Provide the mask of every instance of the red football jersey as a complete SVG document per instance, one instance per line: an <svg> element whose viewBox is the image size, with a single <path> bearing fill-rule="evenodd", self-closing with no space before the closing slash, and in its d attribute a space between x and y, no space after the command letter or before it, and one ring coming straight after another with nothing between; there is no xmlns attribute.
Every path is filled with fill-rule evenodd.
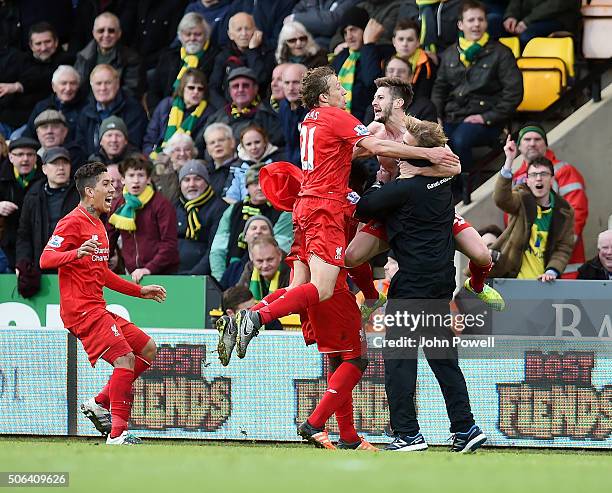
<svg viewBox="0 0 612 493"><path fill-rule="evenodd" d="M344 203L348 190L348 180L350 175L352 154L355 144L364 138L371 135L368 129L356 118L340 108L332 107L316 107L308 113L301 124L300 135L301 160L304 176L299 196L313 196L322 198L335 199Z"/></svg>
<svg viewBox="0 0 612 493"><path fill-rule="evenodd" d="M124 280L110 271L108 266L109 254L109 242L105 227L100 219L88 213L80 204L72 211L59 221L41 256L40 263L41 268L58 268L60 295L60 314L66 328L76 327L93 309L106 309L106 303L103 298L103 287L107 286L111 289L136 297L140 297L140 286ZM92 238L100 242L100 246L93 254L77 258L77 250L87 240Z"/></svg>

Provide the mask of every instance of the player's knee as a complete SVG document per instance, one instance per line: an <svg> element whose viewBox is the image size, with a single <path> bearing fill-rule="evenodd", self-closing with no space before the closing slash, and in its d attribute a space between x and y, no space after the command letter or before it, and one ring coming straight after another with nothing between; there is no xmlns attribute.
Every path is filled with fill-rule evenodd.
<svg viewBox="0 0 612 493"><path fill-rule="evenodd" d="M119 357L113 362L113 366L117 368L123 368L134 369L135 363L135 355L131 352Z"/></svg>
<svg viewBox="0 0 612 493"><path fill-rule="evenodd" d="M492 260L489 249L487 248L485 244L481 244L473 253L471 260L475 263L480 266L485 266L490 264Z"/></svg>
<svg viewBox="0 0 612 493"><path fill-rule="evenodd" d="M144 358L150 362L152 362L155 358L157 354L157 347L155 343L151 337L143 349L141 354L143 358Z"/></svg>
<svg viewBox="0 0 612 493"><path fill-rule="evenodd" d="M349 244L346 250L345 257L345 265L348 267L355 267L360 265L361 261L359 253L357 248Z"/></svg>
<svg viewBox="0 0 612 493"><path fill-rule="evenodd" d="M369 362L367 358L363 356L361 357L349 360L348 359L348 363L350 363L357 367L360 371L362 373L364 372L367 367Z"/></svg>

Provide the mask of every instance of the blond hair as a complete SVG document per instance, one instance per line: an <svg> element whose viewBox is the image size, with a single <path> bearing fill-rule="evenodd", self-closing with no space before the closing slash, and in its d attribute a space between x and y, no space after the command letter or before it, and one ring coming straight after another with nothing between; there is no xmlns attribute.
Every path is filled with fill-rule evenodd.
<svg viewBox="0 0 612 493"><path fill-rule="evenodd" d="M406 130L415 138L417 147L425 147L429 148L445 146L448 140L440 124L428 121L423 121L409 115L405 119Z"/></svg>

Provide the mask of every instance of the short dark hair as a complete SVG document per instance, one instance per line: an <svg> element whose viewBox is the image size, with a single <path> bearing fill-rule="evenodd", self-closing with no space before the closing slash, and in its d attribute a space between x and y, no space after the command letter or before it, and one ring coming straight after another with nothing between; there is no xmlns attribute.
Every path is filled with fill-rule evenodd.
<svg viewBox="0 0 612 493"><path fill-rule="evenodd" d="M208 94L208 82L206 76L203 72L198 69L194 68L188 68L181 79L179 84L173 96L175 97L179 96L182 98L184 95L185 86L192 80L199 83L203 85L204 89L204 99Z"/></svg>
<svg viewBox="0 0 612 493"><path fill-rule="evenodd" d="M554 166L552 162L547 158L543 156L541 156L536 158L532 161L528 163L527 167L527 171L528 173L530 168L536 166L540 166L547 167L554 177Z"/></svg>
<svg viewBox="0 0 612 493"><path fill-rule="evenodd" d="M485 4L477 0L464 0L461 7L458 20L462 20L464 12L471 9L478 9L482 11L486 14L487 10Z"/></svg>
<svg viewBox="0 0 612 493"><path fill-rule="evenodd" d="M328 94L329 90L329 77L336 75L335 71L329 66L322 66L308 70L302 79L301 99L303 106L309 109L313 108L319 105L319 96L322 94Z"/></svg>
<svg viewBox="0 0 612 493"><path fill-rule="evenodd" d="M45 21L41 21L32 25L29 30L28 38L30 42L33 34L40 34L46 32L51 32L55 40L59 39L58 38L57 32L54 26L50 23Z"/></svg>
<svg viewBox="0 0 612 493"><path fill-rule="evenodd" d="M93 161L85 164L78 169L75 174L75 184L81 198L82 200L85 196L85 188L87 187L94 188L97 184L99 175L108 171L105 164L97 161Z"/></svg>
<svg viewBox="0 0 612 493"><path fill-rule="evenodd" d="M398 31L411 29L414 30L418 39L420 36L421 28L420 24L416 21L412 19L408 18L402 18L397 21L393 31L393 36L395 36Z"/></svg>
<svg viewBox="0 0 612 493"><path fill-rule="evenodd" d="M243 285L237 285L230 288L223 292L222 299L222 310L225 314L228 309L236 311L239 305L252 299L253 295L247 287Z"/></svg>
<svg viewBox="0 0 612 493"><path fill-rule="evenodd" d="M402 98L404 102L402 108L405 112L411 103L414 95L411 83L405 82L399 78L395 77L383 77L375 80L374 82L377 88L384 87L389 88L392 99Z"/></svg>
<svg viewBox="0 0 612 493"><path fill-rule="evenodd" d="M124 176L128 169L140 170L144 170L147 176L150 177L152 173L153 167L151 162L144 154L138 153L132 153L119 163L119 171L122 176Z"/></svg>

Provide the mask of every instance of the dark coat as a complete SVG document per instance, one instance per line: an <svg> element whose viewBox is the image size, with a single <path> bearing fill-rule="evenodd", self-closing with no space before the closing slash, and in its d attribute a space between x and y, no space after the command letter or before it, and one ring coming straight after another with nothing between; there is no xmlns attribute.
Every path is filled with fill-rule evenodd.
<svg viewBox="0 0 612 493"><path fill-rule="evenodd" d="M501 252L501 258L495 263L488 277L516 278L521 269L523 254L528 246L532 228L537 212L537 203L529 188L524 184L519 186L512 190L512 180L499 175L495 186L494 199L497 206L505 212L512 215L508 226L491 248ZM555 202L544 254L544 270L553 269L559 274L563 273L570 257L574 246L574 212L571 206L559 195L555 194Z"/></svg>
<svg viewBox="0 0 612 493"><path fill-rule="evenodd" d="M133 153L137 153L140 151L129 143L124 150L120 155L113 158L109 157L106 152L102 147L99 147L98 151L92 154L88 157L88 161L98 161L106 165L114 164L118 164L122 161L129 155Z"/></svg>
<svg viewBox="0 0 612 493"><path fill-rule="evenodd" d="M437 113L436 108L432 101L426 98L420 98L418 97L413 99L412 103L407 107L407 113L415 117L420 120L430 121L437 123Z"/></svg>
<svg viewBox="0 0 612 493"><path fill-rule="evenodd" d="M79 116L83 108L86 104L86 98L82 97L81 93L78 93L73 100L67 103L62 103L54 93L46 98L38 102L34 107L29 117L23 136L37 139L34 121L39 114L48 109L60 111L66 119L69 131L66 140L71 141L76 139L76 129Z"/></svg>
<svg viewBox="0 0 612 493"><path fill-rule="evenodd" d="M491 39L477 55L475 60L468 69L460 60L457 42L446 49L442 54L437 76L433 89L431 98L437 109L438 115L444 122L458 123L471 114L481 114L489 127L502 124L513 114L523 97L522 75L510 50L497 41Z"/></svg>
<svg viewBox="0 0 612 493"><path fill-rule="evenodd" d="M248 49L243 52L239 50L232 40L231 44L222 48L215 58L214 67L209 80L209 85L210 99L217 108L223 106L228 103L227 92L227 76L232 69L239 67L247 67L253 70L257 78L257 82L261 93L265 92L270 82L272 72L276 64L273 51L267 47L263 42L259 48L253 49Z"/></svg>
<svg viewBox="0 0 612 493"><path fill-rule="evenodd" d="M115 54L109 65L113 66L119 73L121 87L126 90L132 95L138 97L143 93L140 65L140 56L135 51L119 42L115 48ZM97 64L98 51L95 39L89 42L82 50L77 53L74 67L81 76L81 86L89 86L89 77L91 72Z"/></svg>
<svg viewBox="0 0 612 493"><path fill-rule="evenodd" d="M292 110L288 101L282 100L280 104L278 115L281 124L286 145L285 150L288 161L301 167L300 146L299 126L308 112L301 104L296 110Z"/></svg>
<svg viewBox="0 0 612 493"><path fill-rule="evenodd" d="M0 163L0 201L9 201L17 205L19 209L8 216L0 216L0 247L4 252L8 258L10 267L14 269L16 260L16 251L17 233L19 226L19 222L25 196L28 190L39 180L44 176L41 169L40 159L37 165L37 169L35 177L29 184L25 190L20 186L15 179L13 172L13 166L7 158Z"/></svg>
<svg viewBox="0 0 612 493"><path fill-rule="evenodd" d="M361 49L361 55L355 67L355 77L352 92L352 103L351 112L358 120L363 121L368 107L370 106L376 89L374 82L375 79L382 76L382 72L381 65L383 58L379 49L375 44L366 44ZM333 70L338 74L343 64L349 56L349 50L345 47L331 63Z"/></svg>
<svg viewBox="0 0 612 493"><path fill-rule="evenodd" d="M232 182L236 171L241 168L242 162L236 155L232 160L217 168L214 163L211 161L207 163L207 168L209 175L209 183L218 197L224 197Z"/></svg>
<svg viewBox="0 0 612 493"><path fill-rule="evenodd" d="M572 32L576 31L580 17L580 3L573 0L510 0L504 14L504 18L513 17L520 21L523 21L529 27L534 21L549 20L554 20L560 22L563 26L565 30Z"/></svg>
<svg viewBox="0 0 612 493"><path fill-rule="evenodd" d="M295 21L302 23L305 27L312 35L320 46L326 49L329 47L330 41L336 32L344 12L359 2L359 0L300 0L293 10Z"/></svg>
<svg viewBox="0 0 612 493"><path fill-rule="evenodd" d="M143 152L148 155L157 145L161 145L167 128L170 111L171 111L173 98L167 97L162 100L155 109L148 124L143 141ZM209 103L202 115L197 121L191 133L194 138L201 130L203 131L204 125L208 117L214 112L214 108Z"/></svg>
<svg viewBox="0 0 612 493"><path fill-rule="evenodd" d="M578 269L578 275L577 279L588 280L612 280L612 272L608 272L604 267L601 262L598 256L596 256L588 261L580 267Z"/></svg>
<svg viewBox="0 0 612 493"><path fill-rule="evenodd" d="M127 272L131 273L138 268L148 268L152 274L176 274L179 263L177 232L177 224L175 208L163 195L156 192L150 202L137 212L136 219L137 230L133 232L118 230L111 225L107 225L111 247L111 254L113 254L120 235L122 240L121 252ZM111 214L115 212L119 206L125 202L123 196L114 201Z"/></svg>
<svg viewBox="0 0 612 493"><path fill-rule="evenodd" d="M160 101L173 93L173 85L182 66L180 54L180 46L168 48L160 53L159 60L154 73L150 80L150 85L147 94L147 103L149 110L156 108ZM202 57L197 68L205 74L208 80L213 69L215 57L217 53L216 48L211 44Z"/></svg>
<svg viewBox="0 0 612 493"><path fill-rule="evenodd" d="M265 129L268 134L271 143L279 147L284 146L284 140L283 133L277 113L266 103L261 102L256 111L248 115L242 115L237 118L232 118L229 104L219 109L208 118L206 125L218 122L228 124L232 129L234 137L239 143L241 130L252 123L256 124ZM195 139L197 145L203 142L203 137L204 129L202 129Z"/></svg>
<svg viewBox="0 0 612 493"><path fill-rule="evenodd" d="M99 134L99 128L102 120L111 115L115 115L123 119L128 129L129 137L129 142L134 146L140 149L147 124L147 116L139 102L131 96L126 95L124 91L120 89L116 98L104 115L97 111L96 102L91 96L88 103L83 109L77 124L77 143L82 146L87 156L98 151L100 141Z"/></svg>
<svg viewBox="0 0 612 493"><path fill-rule="evenodd" d="M228 207L227 203L216 195L213 199L198 211L198 218L201 224L200 234L198 240L193 240L185 238L187 227L187 212L182 201L176 202L175 206L177 218L178 232L178 244L180 263L178 273L186 275L210 275L210 267L209 258L210 248L220 220L224 210Z"/></svg>
<svg viewBox="0 0 612 493"><path fill-rule="evenodd" d="M16 262L23 260L34 262L38 266L41 254L50 237L50 221L48 209L48 197L45 187L47 180L42 179L32 185L25 197L21 213L17 236L16 251ZM74 183L70 183L66 190L63 200L61 213L63 217L73 210L78 204L80 200L79 195Z"/></svg>

